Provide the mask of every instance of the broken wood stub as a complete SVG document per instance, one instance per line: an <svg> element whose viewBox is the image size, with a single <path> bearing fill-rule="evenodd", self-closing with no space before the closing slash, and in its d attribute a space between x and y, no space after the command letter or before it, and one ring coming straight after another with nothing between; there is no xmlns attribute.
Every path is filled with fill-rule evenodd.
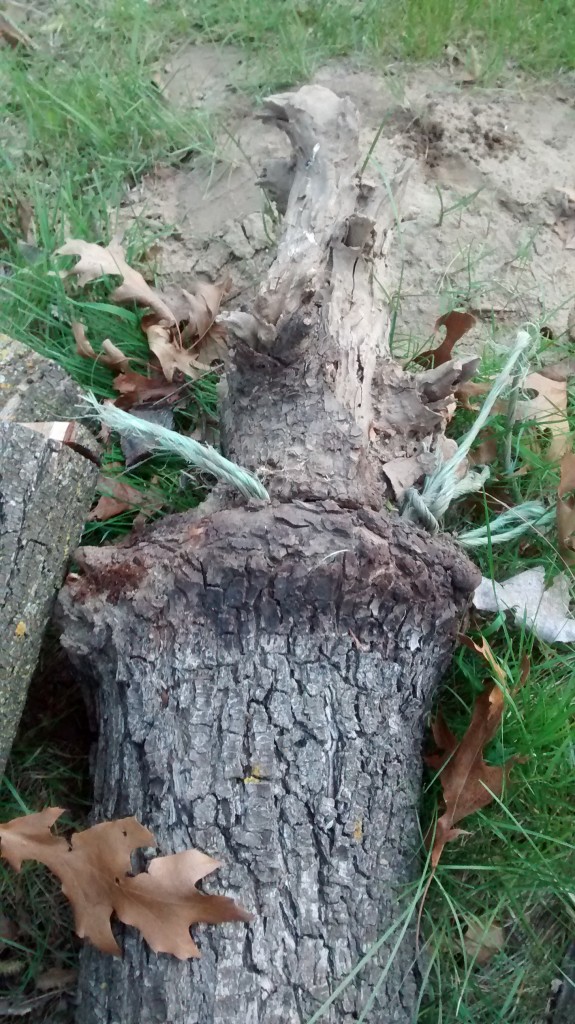
<svg viewBox="0 0 575 1024"><path fill-rule="evenodd" d="M2 421L0 428L0 774L4 770L24 705L29 682L36 666L42 640L56 594L61 585L70 556L77 544L93 498L97 474L95 463L73 451L61 442L20 424Z"/></svg>

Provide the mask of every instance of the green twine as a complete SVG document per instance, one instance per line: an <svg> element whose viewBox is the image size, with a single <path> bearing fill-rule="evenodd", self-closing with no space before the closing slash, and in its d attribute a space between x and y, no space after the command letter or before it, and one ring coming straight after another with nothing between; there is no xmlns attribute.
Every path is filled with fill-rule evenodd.
<svg viewBox="0 0 575 1024"><path fill-rule="evenodd" d="M452 501L465 494L479 489L484 483L490 473L486 467L479 471L475 469L470 470L463 479L458 479L458 470L468 454L474 441L486 423L496 402L512 378L514 368L531 343L531 335L525 330L518 330L515 344L505 364L495 380L473 425L460 441L456 452L448 461L442 464L426 479L421 493L411 487L406 491L402 511L402 518L412 521L420 521L432 532L439 530L439 519L444 515Z"/></svg>
<svg viewBox="0 0 575 1024"><path fill-rule="evenodd" d="M191 465L238 489L244 497L269 501L269 494L260 481L246 470L225 458L211 446L204 445L191 438L179 434L161 425L148 422L120 409L113 405L101 405L93 394L89 393L85 397L85 401L95 412L100 421L112 430L143 440L151 450L179 456Z"/></svg>
<svg viewBox="0 0 575 1024"><path fill-rule="evenodd" d="M537 531L544 531L556 519L556 512L554 508L547 509L541 503L534 501L524 503L503 513L492 522L458 535L457 539L464 547L473 548L514 540L521 536L530 529Z"/></svg>

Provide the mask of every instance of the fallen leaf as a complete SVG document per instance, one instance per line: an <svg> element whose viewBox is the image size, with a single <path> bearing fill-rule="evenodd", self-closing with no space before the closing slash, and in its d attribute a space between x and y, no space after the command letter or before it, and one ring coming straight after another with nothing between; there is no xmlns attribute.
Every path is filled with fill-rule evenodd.
<svg viewBox="0 0 575 1024"><path fill-rule="evenodd" d="M56 256L78 256L79 260L71 269L61 271L60 276L65 279L71 276L76 277L80 288L105 276L120 276L123 282L111 293L110 298L120 304L133 302L140 306L150 308L160 317L170 323L175 323L174 315L159 293L150 287L139 272L130 267L126 261L123 249L115 240L105 247L79 239L71 239L54 252Z"/></svg>
<svg viewBox="0 0 575 1024"><path fill-rule="evenodd" d="M69 841L52 834L51 828L62 812L60 808L48 808L42 812L15 819L0 826L0 853L17 872L25 859L35 859L46 865L62 881L62 890L72 905L77 935L89 940L104 953L121 955L111 928L111 919L113 912L125 924L136 926L154 951L168 953L181 959L200 956L197 947L190 935L190 925L200 922L250 921L251 915L229 898L205 894L197 890L196 883L221 865L196 849L151 860L147 872L132 875L131 853L139 848L156 846L154 835L133 817L103 823L73 835Z"/></svg>
<svg viewBox="0 0 575 1024"><path fill-rule="evenodd" d="M483 657L489 665L494 676L503 684L506 683L507 675L504 669L497 660L487 640L482 636L480 645L466 635L459 635L460 642Z"/></svg>
<svg viewBox="0 0 575 1024"><path fill-rule="evenodd" d="M502 583L483 577L473 596L473 605L480 612L497 612L501 610L513 611L515 624L521 628L524 624L540 639L549 643L575 641L575 619L569 615L569 585L565 574L558 574L551 587L545 590L545 570L543 566L536 566L514 576Z"/></svg>
<svg viewBox="0 0 575 1024"><path fill-rule="evenodd" d="M157 323L144 323L148 318L144 318L143 325L147 338L150 350L157 358L167 381L172 381L176 372L178 371L193 379L198 379L211 371L211 366L199 360L195 349L191 350L184 349L178 343L170 327Z"/></svg>
<svg viewBox="0 0 575 1024"><path fill-rule="evenodd" d="M133 467L154 450L149 438L145 438L135 432L131 434L126 433L120 436L120 444L124 456L126 467ZM156 424L174 431L174 416L173 409L170 405L156 403L148 406L134 406L130 409L132 415L147 422Z"/></svg>
<svg viewBox="0 0 575 1024"><path fill-rule="evenodd" d="M148 871L124 880L121 905L114 908L122 921L137 928L155 952L170 953L180 959L199 957L199 950L190 935L190 925L199 922L215 924L230 921L249 921L252 916L227 897L203 894L196 887L196 883L221 866L218 861L197 850L190 850L175 854L156 858L149 864Z"/></svg>
<svg viewBox="0 0 575 1024"><path fill-rule="evenodd" d="M77 321L73 321L71 326L76 345L77 352L84 357L101 363L116 372L125 373L129 372L130 368L129 362L125 354L113 344L110 339L105 339L102 343L102 350L99 354L95 352L86 334L84 326Z"/></svg>
<svg viewBox="0 0 575 1024"><path fill-rule="evenodd" d="M435 870L446 844L464 834L464 830L453 827L462 819L488 805L495 796L499 797L513 762L500 766L488 766L484 760L483 755L484 746L492 740L499 728L504 708L504 697L500 687L488 685L476 700L470 725L460 741L452 734L440 711L432 726L433 736L439 752L426 757L426 764L438 771L443 793L444 811L437 821L431 854L431 866Z"/></svg>
<svg viewBox="0 0 575 1024"><path fill-rule="evenodd" d="M36 46L32 39L28 36L11 21L6 17L0 14L0 40L4 40L10 47L15 48L21 46L26 49L36 49Z"/></svg>
<svg viewBox="0 0 575 1024"><path fill-rule="evenodd" d="M182 293L188 304L189 309L188 322L182 331L182 344L187 347L191 345L198 347L210 330L218 313L223 298L230 293L232 282L232 278L228 277L220 281L213 283L198 280L193 286L193 292L182 289Z"/></svg>
<svg viewBox="0 0 575 1024"><path fill-rule="evenodd" d="M158 372L154 373L149 377L133 371L120 374L114 378L114 388L123 396L124 400L117 400L116 404L125 409L130 408L134 405L163 400L170 398L176 399L181 396L173 383L167 381L165 377Z"/></svg>
<svg viewBox="0 0 575 1024"><path fill-rule="evenodd" d="M471 404L471 399L476 397L483 398L490 390L493 382L481 382L467 381L456 388L455 397L461 407L467 410L474 411L477 407Z"/></svg>
<svg viewBox="0 0 575 1024"><path fill-rule="evenodd" d="M32 205L28 200L20 199L17 203L17 212L18 222L24 245L33 247L35 239L33 228L34 212Z"/></svg>
<svg viewBox="0 0 575 1024"><path fill-rule="evenodd" d="M481 439L480 443L468 456L468 461L472 466L483 465L489 465L496 461L498 453L498 444L496 436L491 428L487 427L480 435Z"/></svg>
<svg viewBox="0 0 575 1024"><path fill-rule="evenodd" d="M505 934L501 926L494 923L486 924L476 918L469 925L464 935L464 944L466 952L476 964L483 966L495 955L503 949L505 944Z"/></svg>
<svg viewBox="0 0 575 1024"><path fill-rule="evenodd" d="M517 401L515 419L519 422L533 421L541 428L551 433L551 441L546 454L549 461L558 461L570 449L570 431L567 415L567 386L565 380L554 380L540 373L533 373L526 377L523 386L524 390L533 390L537 393L533 398Z"/></svg>
<svg viewBox="0 0 575 1024"><path fill-rule="evenodd" d="M147 517L158 511L166 501L163 495L148 488L146 491L139 490L131 485L116 478L101 475L98 482L98 490L104 492L88 516L88 521L105 521L126 511L137 509Z"/></svg>
<svg viewBox="0 0 575 1024"><path fill-rule="evenodd" d="M39 992L58 991L75 988L78 971L68 968L58 968L54 967L42 972L36 979L35 983L35 987Z"/></svg>
<svg viewBox="0 0 575 1024"><path fill-rule="evenodd" d="M556 508L558 541L560 551L566 563L570 565L575 562L575 454L571 452L563 456L560 469L561 474L557 494L557 503Z"/></svg>
<svg viewBox="0 0 575 1024"><path fill-rule="evenodd" d="M436 334L443 325L446 329L445 338L437 348L425 351L417 355L413 361L426 367L431 361L436 368L451 359L453 347L476 323L476 318L470 313L453 310L437 319L434 328Z"/></svg>
<svg viewBox="0 0 575 1024"><path fill-rule="evenodd" d="M401 501L407 489L415 484L425 476L431 474L437 467L440 461L445 462L449 460L458 449L457 442L440 434L436 441L435 451L424 450L413 456L398 458L389 461L382 466L382 470L392 488L396 500ZM459 479L466 475L468 467L465 459L457 471L456 478Z"/></svg>

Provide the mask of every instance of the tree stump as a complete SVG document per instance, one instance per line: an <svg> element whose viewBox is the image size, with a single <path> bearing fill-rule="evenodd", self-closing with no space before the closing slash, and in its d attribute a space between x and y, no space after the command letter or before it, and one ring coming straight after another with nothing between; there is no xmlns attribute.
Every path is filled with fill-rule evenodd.
<svg viewBox="0 0 575 1024"><path fill-rule="evenodd" d="M121 930L122 960L84 950L79 989L78 1024L306 1024L377 939L400 922L406 887L418 871L421 746L424 717L437 682L448 664L468 597L478 581L477 571L447 537L432 537L391 512L385 466L398 458L413 459L439 445L457 365L438 375L410 376L392 362L389 351L390 312L385 300L385 253L409 169L390 187L358 175L358 123L352 105L320 87L306 87L269 100L263 112L290 136L296 159L283 177L291 184L277 257L250 313L229 313L231 361L223 396L222 425L225 453L261 475L272 501L247 505L219 487L198 511L165 519L122 545L80 552L81 578L68 583L60 597L62 640L84 680L100 734L93 761L96 820L135 813L153 831L164 854L195 845L224 863L204 887L233 896L256 915L252 924L196 928L202 959L184 963L150 952L130 929ZM332 1024L361 1020L409 1024L417 999L419 977L413 923L392 933L320 1018Z"/></svg>
<svg viewBox="0 0 575 1024"><path fill-rule="evenodd" d="M36 666L45 629L71 553L78 543L94 494L97 470L93 462L70 449L56 436L45 436L30 426L0 421L0 774L3 773L23 709L30 680ZM38 424L39 428L64 428L58 433L62 438L73 424Z"/></svg>

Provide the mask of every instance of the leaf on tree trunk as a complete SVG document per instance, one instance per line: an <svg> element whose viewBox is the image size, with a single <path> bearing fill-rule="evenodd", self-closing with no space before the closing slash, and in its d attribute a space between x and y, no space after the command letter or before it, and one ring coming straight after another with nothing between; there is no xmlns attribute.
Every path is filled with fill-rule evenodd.
<svg viewBox="0 0 575 1024"><path fill-rule="evenodd" d="M73 239L68 241L55 252L55 256L78 256L80 260L70 269L59 272L63 279L73 276L77 278L79 286L82 287L105 276L120 276L123 282L111 293L110 298L120 304L133 302L140 306L150 308L160 317L172 324L175 320L173 313L159 294L149 286L141 274L127 264L123 248L115 240L105 247L79 239Z"/></svg>
<svg viewBox="0 0 575 1024"><path fill-rule="evenodd" d="M504 695L499 687L488 684L476 701L470 725L460 742L450 730L440 711L432 724L433 736L439 752L426 757L426 763L432 768L439 771L445 810L437 822L431 854L432 869L436 869L446 844L465 833L462 829L453 827L468 816L488 805L495 796L501 796L504 783L514 759L501 766L490 766L484 761L483 752L486 745L495 736L500 724L504 708Z"/></svg>
<svg viewBox="0 0 575 1024"><path fill-rule="evenodd" d="M470 313L453 310L437 319L433 330L437 333L442 326L446 328L445 338L437 348L424 351L415 357L414 362L426 366L432 364L437 367L450 360L454 346L476 323L476 317Z"/></svg>
<svg viewBox="0 0 575 1024"><path fill-rule="evenodd" d="M110 339L105 339L102 343L102 353L96 353L87 337L84 326L75 320L71 325L78 353L84 357L101 363L117 373L125 373L130 370L129 361L122 351L113 344Z"/></svg>
<svg viewBox="0 0 575 1024"><path fill-rule="evenodd" d="M139 848L157 845L153 834L132 817L103 823L73 835L69 841L52 833L51 828L63 811L59 808L49 808L41 812L12 820L0 826L0 853L17 872L25 859L34 859L44 864L62 881L62 890L72 905L77 935L90 940L102 952L121 955L110 924L113 912L123 923L135 926L155 952L166 952L180 959L200 956L199 951L189 932L190 926L200 922L216 924L231 921L250 921L252 916L229 898L201 893L196 887L196 883L221 865L196 849L152 860L147 872L132 875L131 853Z"/></svg>

